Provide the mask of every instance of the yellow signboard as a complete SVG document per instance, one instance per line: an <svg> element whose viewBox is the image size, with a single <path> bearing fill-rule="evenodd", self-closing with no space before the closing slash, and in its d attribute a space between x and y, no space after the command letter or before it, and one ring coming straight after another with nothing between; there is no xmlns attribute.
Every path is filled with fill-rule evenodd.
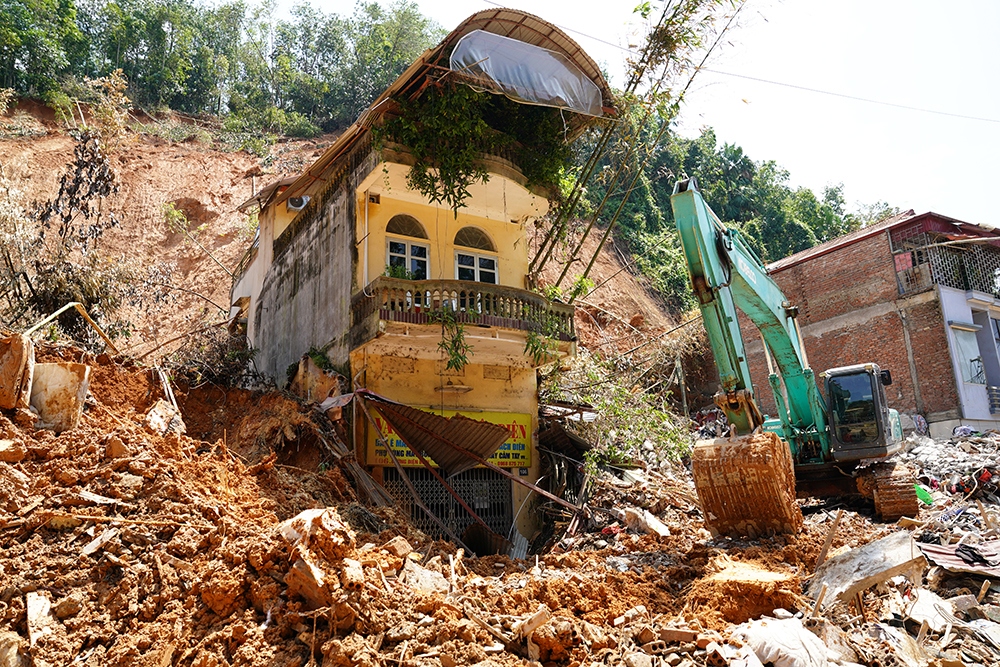
<svg viewBox="0 0 1000 667"><path fill-rule="evenodd" d="M531 464L531 418L529 414L489 412L479 412L461 413L460 411L435 409L427 411L448 418L459 413L466 417L503 426L509 433L509 437L488 460L492 464L504 468L528 468ZM399 437L393 428L376 410L372 416L391 447L401 465L407 467L418 467L422 464ZM381 466L392 465L392 460L384 446L376 441L377 437L373 429L369 429L370 434L367 449L367 465ZM433 463L430 457L425 457L429 462Z"/></svg>

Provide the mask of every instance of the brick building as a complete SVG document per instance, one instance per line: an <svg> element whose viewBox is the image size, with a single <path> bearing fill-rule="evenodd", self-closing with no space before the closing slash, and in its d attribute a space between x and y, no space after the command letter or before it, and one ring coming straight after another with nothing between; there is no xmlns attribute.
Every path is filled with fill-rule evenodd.
<svg viewBox="0 0 1000 667"><path fill-rule="evenodd" d="M926 418L935 436L949 435L955 425L966 424L982 429L1000 426L1000 232L932 213L915 215L910 211L775 262L767 268L792 304L799 307L799 320L809 364L816 371L870 361L892 372L893 384L886 389L890 405L906 415L920 414ZM755 393L765 413L775 413L774 399L767 382L768 371L759 334L747 319L740 317Z"/></svg>

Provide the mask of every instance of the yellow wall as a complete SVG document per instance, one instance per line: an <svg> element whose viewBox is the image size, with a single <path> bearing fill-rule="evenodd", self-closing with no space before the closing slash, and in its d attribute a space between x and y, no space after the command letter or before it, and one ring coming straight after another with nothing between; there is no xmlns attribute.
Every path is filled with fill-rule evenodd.
<svg viewBox="0 0 1000 667"><path fill-rule="evenodd" d="M273 238L277 239L281 234L291 223L294 219L301 211L297 210L289 211L286 206L287 202L281 203L270 207L274 213L274 229Z"/></svg>
<svg viewBox="0 0 1000 667"><path fill-rule="evenodd" d="M457 219L451 210L392 199L383 194L379 204L368 204L367 237L368 261L368 275L365 281L363 261L358 263L356 277L358 285L366 285L385 272L387 261L385 228L390 219L397 214L411 215L421 223L429 237L426 243L430 246L429 279L456 279L454 238L459 229L469 225L477 227L489 235L497 249L499 284L524 289L528 263L528 253L524 225L488 219L459 212ZM365 239L365 202L362 197L358 203L359 209L357 239Z"/></svg>
<svg viewBox="0 0 1000 667"><path fill-rule="evenodd" d="M535 370L531 368L504 367L507 373L499 367L473 363L468 364L459 372L446 370L444 360L369 355L361 348L351 353L351 373L363 372L358 378L361 385L376 393L401 403L415 407L430 407L461 411L472 418L476 410L527 414L531 416L532 447L530 473L522 479L535 481L539 474L539 456L535 447L538 409ZM527 506L518 518L517 525L522 534L530 539L537 526L533 512ZM356 423L357 454L363 459L371 425L360 417ZM515 515L530 491L522 485L513 484L512 511ZM449 383L468 386L473 389L465 393L451 393L436 391L437 387ZM498 379L491 378L496 375L505 376ZM510 472L519 474L516 468Z"/></svg>

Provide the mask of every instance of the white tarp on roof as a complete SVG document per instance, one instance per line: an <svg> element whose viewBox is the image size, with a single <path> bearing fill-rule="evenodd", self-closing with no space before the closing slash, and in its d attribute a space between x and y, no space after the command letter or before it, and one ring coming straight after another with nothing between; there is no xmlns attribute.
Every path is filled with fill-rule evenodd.
<svg viewBox="0 0 1000 667"><path fill-rule="evenodd" d="M561 108L592 116L602 116L602 99L599 87L567 58L562 54L517 40L481 30L474 30L460 39L450 58L450 69L491 84L483 87L521 102Z"/></svg>

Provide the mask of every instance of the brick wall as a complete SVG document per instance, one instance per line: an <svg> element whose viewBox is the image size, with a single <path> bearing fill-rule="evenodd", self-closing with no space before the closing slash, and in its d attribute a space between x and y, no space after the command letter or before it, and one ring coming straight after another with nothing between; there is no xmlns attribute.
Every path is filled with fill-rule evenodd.
<svg viewBox="0 0 1000 667"><path fill-rule="evenodd" d="M939 302L933 291L900 299L887 233L882 233L780 271L772 275L792 304L800 307L799 320L810 365L817 373L828 368L870 362L892 371L893 385L887 388L887 397L891 406L903 412L928 415L958 409L958 399ZM775 415L775 408L759 334L754 326L741 314L740 320L752 377L763 412ZM917 380L915 389L907 351L906 332L909 337Z"/></svg>

